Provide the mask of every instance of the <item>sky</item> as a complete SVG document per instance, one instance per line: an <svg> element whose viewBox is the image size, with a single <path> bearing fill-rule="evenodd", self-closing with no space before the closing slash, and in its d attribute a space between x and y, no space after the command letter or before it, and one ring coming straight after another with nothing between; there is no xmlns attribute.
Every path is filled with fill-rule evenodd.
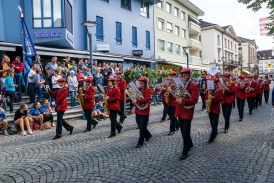
<svg viewBox="0 0 274 183"><path fill-rule="evenodd" d="M259 22L259 18L263 18L268 17L269 10L265 8L265 7L257 12L253 12L251 9L247 9L245 4L240 3L236 0L189 0L198 7L205 12L205 16L202 16L199 18L211 23L215 23L221 26L232 25L237 35L238 36L250 39L256 39L256 43L259 47L259 50L272 49L274 48L273 38L270 37L260 36Z"/></svg>

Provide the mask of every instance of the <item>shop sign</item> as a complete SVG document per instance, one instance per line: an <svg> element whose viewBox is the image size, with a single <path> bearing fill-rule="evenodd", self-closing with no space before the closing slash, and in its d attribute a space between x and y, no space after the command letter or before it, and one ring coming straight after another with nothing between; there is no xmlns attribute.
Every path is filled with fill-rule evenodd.
<svg viewBox="0 0 274 183"><path fill-rule="evenodd" d="M133 56L142 56L143 54L143 50L133 50Z"/></svg>
<svg viewBox="0 0 274 183"><path fill-rule="evenodd" d="M110 51L110 47L109 44L97 44L96 48L98 52L99 51Z"/></svg>
<svg viewBox="0 0 274 183"><path fill-rule="evenodd" d="M61 32L58 30L51 31L45 30L40 31L34 32L34 33L37 38L48 37L61 37Z"/></svg>

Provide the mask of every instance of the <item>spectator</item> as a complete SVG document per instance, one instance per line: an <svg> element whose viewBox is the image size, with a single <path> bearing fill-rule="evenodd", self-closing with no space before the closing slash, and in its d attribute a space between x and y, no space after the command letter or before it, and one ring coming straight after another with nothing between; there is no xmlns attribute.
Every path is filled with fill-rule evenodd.
<svg viewBox="0 0 274 183"><path fill-rule="evenodd" d="M40 110L40 104L39 102L35 102L32 108L30 109L29 114L29 118L30 116L29 121L30 119L33 123L38 122L40 125L40 130L43 130L43 124L44 118L43 120L43 115Z"/></svg>
<svg viewBox="0 0 274 183"><path fill-rule="evenodd" d="M58 84L57 85L57 80L61 78L61 77L62 76L58 75L58 71L56 70L54 70L54 75L52 77L52 82L51 80L52 84L52 91L54 92L58 90L60 88Z"/></svg>
<svg viewBox="0 0 274 183"><path fill-rule="evenodd" d="M122 65L123 64L119 63L118 64L119 71L123 72Z"/></svg>
<svg viewBox="0 0 274 183"><path fill-rule="evenodd" d="M78 83L78 87L83 87L85 79L85 77L84 73L83 73L81 68L78 68L78 72L76 78L77 76Z"/></svg>
<svg viewBox="0 0 274 183"><path fill-rule="evenodd" d="M64 61L62 61L60 66L61 70L62 75L61 73L62 78L64 76L66 76L66 78L69 74L68 70L66 66L66 62Z"/></svg>
<svg viewBox="0 0 274 183"><path fill-rule="evenodd" d="M137 71L138 71L143 69L141 68L139 63L138 63L135 68Z"/></svg>
<svg viewBox="0 0 274 183"><path fill-rule="evenodd" d="M94 77L95 86L99 85L97 84L103 85L104 84L104 80L103 75L99 72L101 71L98 67L96 70L96 74L95 72Z"/></svg>
<svg viewBox="0 0 274 183"><path fill-rule="evenodd" d="M35 90L37 94L37 98L36 102L40 102L42 98L42 90L45 82L41 77L42 72L39 68L37 71L36 69L36 76L34 78L34 82L36 83L35 88Z"/></svg>
<svg viewBox="0 0 274 183"><path fill-rule="evenodd" d="M61 67L58 67L56 68L57 74L58 75L62 78L66 78L66 75L63 74L62 71Z"/></svg>
<svg viewBox="0 0 274 183"><path fill-rule="evenodd" d="M0 64L0 88L1 91L0 91L2 94L2 91L5 86L5 79L7 75L7 72L10 68L8 62L8 56L6 55L2 55L2 62Z"/></svg>
<svg viewBox="0 0 274 183"><path fill-rule="evenodd" d="M109 70L108 64L106 64L102 72L103 72L104 80L104 86L106 86L108 82L107 80L109 76L112 72L110 68Z"/></svg>
<svg viewBox="0 0 274 183"><path fill-rule="evenodd" d="M34 59L33 64L37 65L36 66L36 70L39 69L41 69L43 72L43 67L41 61L41 59L39 55L38 54L35 58L35 61Z"/></svg>
<svg viewBox="0 0 274 183"><path fill-rule="evenodd" d="M33 104L35 101L36 92L35 89L36 81L35 83L34 78L36 75L36 66L37 65L33 64L28 75L28 94L30 98L30 103L28 104Z"/></svg>
<svg viewBox="0 0 274 183"><path fill-rule="evenodd" d="M74 106L76 106L76 102L75 98L78 85L77 77L75 76L74 75L74 71L71 71L70 74L70 76L68 76L68 82L69 90L71 97L71 104L72 108Z"/></svg>
<svg viewBox="0 0 274 183"><path fill-rule="evenodd" d="M9 70L7 73L7 75L5 79L5 86L6 92L5 94L7 98L9 95L10 100L9 103L10 113L13 113L13 105L15 97L15 88L18 87L14 82L13 76L14 77L13 71Z"/></svg>
<svg viewBox="0 0 274 183"><path fill-rule="evenodd" d="M97 65L97 61L94 61L92 68L92 74L94 75L96 73Z"/></svg>
<svg viewBox="0 0 274 183"><path fill-rule="evenodd" d="M70 56L65 56L65 65L67 68L70 64Z"/></svg>
<svg viewBox="0 0 274 183"><path fill-rule="evenodd" d="M82 69L82 71L85 66L83 59L84 58L78 58L78 62L77 67Z"/></svg>
<svg viewBox="0 0 274 183"><path fill-rule="evenodd" d="M16 82L16 83L18 86L16 89L16 91L21 93L21 87L22 89L21 85L24 85L23 73L24 65L21 61L21 57L20 56L16 56L15 59L16 60L12 62L12 66L14 70L14 74Z"/></svg>
<svg viewBox="0 0 274 183"><path fill-rule="evenodd" d="M103 101L103 96L101 92L99 91L97 86L94 86L95 93L94 98L95 103L98 103L99 101Z"/></svg>
<svg viewBox="0 0 274 183"><path fill-rule="evenodd" d="M115 75L115 70L114 65L115 64L111 63L109 68L111 72L112 75Z"/></svg>
<svg viewBox="0 0 274 183"><path fill-rule="evenodd" d="M93 118L97 118L97 120L101 121L101 119L104 119L110 117L106 114L105 114L104 110L104 106L102 106L102 101L100 101L94 106L93 110L92 115Z"/></svg>
<svg viewBox="0 0 274 183"><path fill-rule="evenodd" d="M71 61L71 65L68 66L68 70L70 71L74 71L75 76L76 76L77 70L76 62L73 60Z"/></svg>
<svg viewBox="0 0 274 183"><path fill-rule="evenodd" d="M27 135L27 134L24 129L25 125L26 125L28 132L28 134L32 135L33 133L30 127L31 125L29 120L28 119L28 108L26 104L22 104L19 109L15 112L14 121L14 125L19 126L20 126L21 131L21 135Z"/></svg>
<svg viewBox="0 0 274 183"><path fill-rule="evenodd" d="M56 64L57 60L57 57L52 57L51 63L50 61L45 67L45 69L47 73L49 83L52 88L52 79L51 79L54 74L54 69L55 71L58 66L57 62Z"/></svg>
<svg viewBox="0 0 274 183"><path fill-rule="evenodd" d="M3 129L4 129L3 134L3 135L8 136L9 135L7 131L8 124L8 120L7 122L5 112L3 109L3 108L0 107L0 128Z"/></svg>
<svg viewBox="0 0 274 183"><path fill-rule="evenodd" d="M40 112L42 113L44 121L43 119L44 124L45 122L49 121L51 122L51 126L54 127L55 127L55 125L53 121L53 114L52 116L53 111L48 100L47 99L43 99L41 102L42 105L40 107Z"/></svg>
<svg viewBox="0 0 274 183"><path fill-rule="evenodd" d="M157 88L153 88L152 91L152 99L154 103L155 106L157 102L157 106L159 103L159 97L158 99L159 94L159 90Z"/></svg>
<svg viewBox="0 0 274 183"><path fill-rule="evenodd" d="M90 66L87 59L85 59L84 62L83 72L85 75L86 76L92 76Z"/></svg>
<svg viewBox="0 0 274 183"><path fill-rule="evenodd" d="M102 69L102 64L100 63L98 63L98 67L96 68Z"/></svg>

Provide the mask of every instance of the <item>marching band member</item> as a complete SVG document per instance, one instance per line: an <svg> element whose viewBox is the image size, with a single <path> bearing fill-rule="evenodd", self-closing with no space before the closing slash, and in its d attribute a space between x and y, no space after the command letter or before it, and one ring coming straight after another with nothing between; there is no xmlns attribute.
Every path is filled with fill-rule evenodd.
<svg viewBox="0 0 274 183"><path fill-rule="evenodd" d="M49 89L49 94L52 96L56 96L56 100L55 102L57 106L57 119L56 132L56 136L52 139L54 140L58 139L62 137L62 126L68 131L70 131L70 135L72 134L74 127L68 124L63 118L63 116L65 112L67 109L67 101L66 97L68 96L68 90L66 86L65 88L66 80L63 78L61 78L57 80L57 83L59 86L61 88L54 92L50 90ZM47 89L48 91L48 88Z"/></svg>
<svg viewBox="0 0 274 183"><path fill-rule="evenodd" d="M200 84L200 94L202 101L202 109L200 110L204 111L206 108L205 100L207 85L206 76L206 72L202 72L201 76L202 75L201 79L202 77Z"/></svg>
<svg viewBox="0 0 274 183"><path fill-rule="evenodd" d="M123 128L120 123L117 122L117 116L118 112L120 109L120 103L119 105L120 97L120 91L118 87L116 85L116 79L114 78L109 78L108 81L108 88L106 94L107 96L105 100L108 102L109 110L110 108L110 113L109 117L111 122L111 133L109 137L107 138L111 138L116 136L116 128L119 134Z"/></svg>
<svg viewBox="0 0 274 183"><path fill-rule="evenodd" d="M141 77L138 79L140 86L140 88L139 89L143 96L143 98L140 98L133 101L134 104L148 104L148 106L145 110L141 110L137 107L135 108L136 120L137 123L139 128L139 138L138 143L136 146L136 148L140 148L143 146L144 142L144 140L149 141L149 140L152 136L150 132L148 131L147 127L149 118L150 110L150 103L152 92L148 85L147 86L148 80L146 77Z"/></svg>
<svg viewBox="0 0 274 183"><path fill-rule="evenodd" d="M191 122L193 118L194 111L195 105L198 102L199 98L199 86L192 82L190 78L191 78L191 71L188 69L182 69L180 73L186 89L189 93L191 97L189 98L185 98L177 99L176 101L177 103L175 113L175 117L179 117L179 121L181 132L183 139L183 149L182 154L180 158L180 160L184 160L188 157L188 153L189 151L193 146L192 140L190 135L191 127ZM185 108L185 106L191 106L189 105L194 105L192 108L188 109Z"/></svg>
<svg viewBox="0 0 274 183"><path fill-rule="evenodd" d="M116 73L117 77L116 76L117 82L117 86L119 89L121 94L120 97L120 102L119 100L120 106L120 112L117 114L121 114L120 115L119 123L123 124L124 120L127 118L125 113L126 97L126 92L125 94L126 87L126 83L125 79L122 78L122 73L121 71L117 71Z"/></svg>
<svg viewBox="0 0 274 183"><path fill-rule="evenodd" d="M83 132L87 132L91 131L92 124L94 129L98 123L98 122L93 119L92 116L92 111L94 107L95 102L94 101L95 90L93 86L91 86L92 80L92 78L88 77L90 78L85 79L86 85L85 93L81 95L84 99L84 106L83 106L86 119L87 119L87 126L85 131Z"/></svg>
<svg viewBox="0 0 274 183"><path fill-rule="evenodd" d="M218 85L219 79L215 77L210 78L212 79L208 79L214 81L214 89L213 91L207 90L205 100L206 98L206 101L210 100L210 104L207 103L209 109L208 110L210 122L211 128L212 128L210 137L208 141L208 143L212 143L216 137L218 133L218 128L220 109L220 103L223 97L223 94L224 92L222 88L219 88L219 83Z"/></svg>
<svg viewBox="0 0 274 183"><path fill-rule="evenodd" d="M256 75L254 75L254 81L257 82L258 86L256 93L255 103L255 107L257 110L258 106L261 106L262 104L262 96L264 92L264 86L263 81L260 77L258 81L258 76Z"/></svg>
<svg viewBox="0 0 274 183"><path fill-rule="evenodd" d="M163 115L160 122L162 122L166 120L166 118L168 111L168 104L166 100L165 94L168 92L167 87L168 86L163 84L162 87L162 91L161 92L162 96L162 100L164 108L163 111Z"/></svg>
<svg viewBox="0 0 274 183"><path fill-rule="evenodd" d="M269 92L270 88L269 85L271 84L271 80L269 80L268 75L265 75L264 89L264 93L265 103L268 103L269 97Z"/></svg>
<svg viewBox="0 0 274 183"><path fill-rule="evenodd" d="M170 120L170 131L168 135L173 135L179 128L178 122L176 117L174 117L174 115L176 107L177 103L176 105L176 100L172 94L168 95L170 96L170 103L169 101L168 105ZM176 77L176 72L173 71L169 73L171 79L172 78Z"/></svg>
<svg viewBox="0 0 274 183"><path fill-rule="evenodd" d="M252 113L255 97L256 99L257 86L258 88L257 84L258 85L254 80L253 82L253 77L254 76L250 75L246 77L249 79L248 84L248 86L245 91L246 93L247 100L249 109L249 114L252 115Z"/></svg>
<svg viewBox="0 0 274 183"><path fill-rule="evenodd" d="M223 84L221 84L221 86L224 90L223 100L221 101L223 114L225 121L225 126L224 133L227 133L229 128L230 123L230 119L232 108L232 106L234 101L234 97L236 90L235 83L231 81L231 74L227 72L226 71L223 75Z"/></svg>
<svg viewBox="0 0 274 183"><path fill-rule="evenodd" d="M237 83L236 84L236 95L237 105L239 116L239 121L242 121L243 119L244 108L245 104L246 96L245 91L248 86L248 82L247 84L244 80L245 76L244 75L240 75L239 78L241 80Z"/></svg>

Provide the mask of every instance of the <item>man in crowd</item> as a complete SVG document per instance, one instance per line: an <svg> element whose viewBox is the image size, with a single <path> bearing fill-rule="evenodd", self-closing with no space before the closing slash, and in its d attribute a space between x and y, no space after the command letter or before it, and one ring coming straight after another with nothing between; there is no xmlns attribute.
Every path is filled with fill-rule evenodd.
<svg viewBox="0 0 274 183"><path fill-rule="evenodd" d="M34 104L35 102L35 98L36 94L35 87L36 83L34 79L35 76L37 75L36 70L36 66L37 65L33 64L29 72L28 77L28 94L30 98L30 103L28 104Z"/></svg>
<svg viewBox="0 0 274 183"><path fill-rule="evenodd" d="M56 64L57 60L57 57L52 57L51 62L48 63L45 67L45 71L47 72L49 84L50 84L50 87L52 87L52 79L51 79L54 73L54 71L58 66L57 62Z"/></svg>
<svg viewBox="0 0 274 183"><path fill-rule="evenodd" d="M5 79L7 75L7 71L10 69L8 61L8 56L6 55L2 55L2 63L0 65L0 89L1 89L0 93L2 93L2 90L5 86L4 87L5 83Z"/></svg>
<svg viewBox="0 0 274 183"><path fill-rule="evenodd" d="M14 70L14 76L16 81L16 85L17 83L18 87L16 87L16 92L20 92L21 94L21 87L22 89L21 85L23 84L24 85L23 73L24 65L21 61L21 57L20 56L16 56L15 59L16 60L12 62L12 67Z"/></svg>

